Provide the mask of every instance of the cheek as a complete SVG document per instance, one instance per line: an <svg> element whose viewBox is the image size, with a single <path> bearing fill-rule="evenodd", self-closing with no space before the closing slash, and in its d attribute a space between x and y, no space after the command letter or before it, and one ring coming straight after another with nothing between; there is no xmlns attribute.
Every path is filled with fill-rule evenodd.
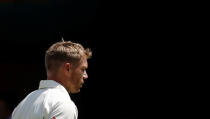
<svg viewBox="0 0 210 119"><path fill-rule="evenodd" d="M78 80L80 83L83 78L81 74L79 74L78 76Z"/></svg>
<svg viewBox="0 0 210 119"><path fill-rule="evenodd" d="M81 73L75 73L74 78L73 77L74 82L78 82L76 83L81 82L82 78L82 77Z"/></svg>
<svg viewBox="0 0 210 119"><path fill-rule="evenodd" d="M81 79L83 77L83 73L80 71L78 71L76 75L78 79Z"/></svg>

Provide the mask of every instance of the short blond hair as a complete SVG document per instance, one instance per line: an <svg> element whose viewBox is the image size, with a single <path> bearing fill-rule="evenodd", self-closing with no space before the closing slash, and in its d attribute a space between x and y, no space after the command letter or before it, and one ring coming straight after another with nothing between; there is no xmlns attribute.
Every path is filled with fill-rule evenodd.
<svg viewBox="0 0 210 119"><path fill-rule="evenodd" d="M54 44L46 51L45 58L45 64L46 70L57 70L62 64L66 62L70 62L71 64L75 65L75 66L79 64L83 56L86 56L87 60L88 59L92 56L92 52L89 48L85 49L84 48L81 44L72 42L70 41L63 41L63 40Z"/></svg>

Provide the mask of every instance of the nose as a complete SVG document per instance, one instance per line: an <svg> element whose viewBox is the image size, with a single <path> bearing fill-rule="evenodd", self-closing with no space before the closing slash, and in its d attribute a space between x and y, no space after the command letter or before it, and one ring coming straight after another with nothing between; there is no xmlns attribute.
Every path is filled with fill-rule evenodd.
<svg viewBox="0 0 210 119"><path fill-rule="evenodd" d="M86 71L85 71L83 75L83 79L87 79L88 77L88 75Z"/></svg>

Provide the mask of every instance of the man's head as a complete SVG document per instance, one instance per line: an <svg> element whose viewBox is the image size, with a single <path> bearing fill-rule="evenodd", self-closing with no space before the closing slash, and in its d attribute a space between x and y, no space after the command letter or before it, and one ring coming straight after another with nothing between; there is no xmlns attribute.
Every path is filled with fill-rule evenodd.
<svg viewBox="0 0 210 119"><path fill-rule="evenodd" d="M77 43L74 43L70 41L61 41L63 42L58 42L54 44L46 51L45 58L45 64L47 72L47 75L49 80L54 80L58 82L64 86L70 94L71 93L75 93L79 92L81 87L84 82L84 79L87 79L88 77L86 70L88 67L87 59L88 59L92 56L92 52L88 49L84 49L83 46Z"/></svg>

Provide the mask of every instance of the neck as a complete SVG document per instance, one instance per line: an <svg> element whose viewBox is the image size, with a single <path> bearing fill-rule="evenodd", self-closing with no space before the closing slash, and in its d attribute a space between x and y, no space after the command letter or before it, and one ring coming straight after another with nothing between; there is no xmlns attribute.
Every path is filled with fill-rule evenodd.
<svg viewBox="0 0 210 119"><path fill-rule="evenodd" d="M64 80L62 76L63 75L59 73L55 73L49 72L47 74L47 80L53 80L57 82L63 86L67 91L69 90L66 86Z"/></svg>
<svg viewBox="0 0 210 119"><path fill-rule="evenodd" d="M60 80L59 75L58 77L57 73L51 72L47 72L47 80L53 80L57 81Z"/></svg>

